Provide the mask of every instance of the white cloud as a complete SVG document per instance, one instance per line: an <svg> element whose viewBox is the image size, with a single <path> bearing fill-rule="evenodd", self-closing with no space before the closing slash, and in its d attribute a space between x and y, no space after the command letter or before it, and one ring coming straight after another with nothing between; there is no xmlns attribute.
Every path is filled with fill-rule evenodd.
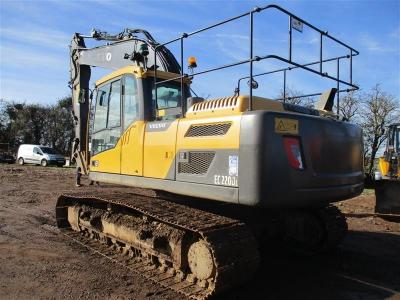
<svg viewBox="0 0 400 300"><path fill-rule="evenodd" d="M371 52L379 53L394 52L399 51L395 47L389 46L388 47L388 43L383 43L374 38L370 35L368 34L364 34L363 36L362 34L360 41L362 46Z"/></svg>
<svg viewBox="0 0 400 300"><path fill-rule="evenodd" d="M249 35L235 34L225 34L219 33L221 34L216 34L216 38L217 37L232 39L248 40L247 41L249 40Z"/></svg>
<svg viewBox="0 0 400 300"><path fill-rule="evenodd" d="M23 49L17 44L9 44L8 46L0 45L0 56L1 72L3 73L5 68L14 68L18 69L22 68L26 69L35 68L35 70L29 70L36 73L45 72L49 70L53 71L58 70L56 71L66 72L69 61L68 60L68 56L56 55L48 51L35 51Z"/></svg>
<svg viewBox="0 0 400 300"><path fill-rule="evenodd" d="M66 84L63 84L58 81L55 82L46 80L42 80L30 81L29 78L22 77L23 75L19 78L4 78L3 75L0 79L0 99L14 100L19 101L25 101L28 103L35 103L48 104L53 103L57 100L67 95L69 95L70 91Z"/></svg>
<svg viewBox="0 0 400 300"><path fill-rule="evenodd" d="M6 39L25 44L27 43L42 47L46 47L62 49L67 49L73 34L67 35L66 33L56 30L49 29L45 27L31 26L28 28L24 27L20 28L12 27L0 27L0 38L2 45Z"/></svg>

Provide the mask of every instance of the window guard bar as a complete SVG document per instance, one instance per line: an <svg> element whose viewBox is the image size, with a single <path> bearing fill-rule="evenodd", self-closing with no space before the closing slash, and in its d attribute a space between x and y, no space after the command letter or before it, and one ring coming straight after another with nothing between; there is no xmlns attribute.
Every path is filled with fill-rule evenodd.
<svg viewBox="0 0 400 300"><path fill-rule="evenodd" d="M249 76L239 79L238 87L241 79L249 78L249 105L248 110L252 110L253 106L252 100L253 81L253 77L263 75L260 73L253 76L253 63L259 61L267 59L276 59L286 63L292 65L293 67L267 72L269 74L276 72L284 72L284 92L286 92L286 71L296 68L300 68L329 79L336 81L337 85L337 108L339 113L339 93L346 90L339 90L340 83L353 88L349 90L357 90L358 86L353 83L352 78L353 56L359 55L359 52L350 46L330 35L327 31L323 31L308 22L275 4L271 4L263 7L256 7L250 11L203 28L190 33L184 33L179 37L154 47L154 86L156 106L157 109L157 85L171 81L180 79L181 89L181 103L182 117L186 112L186 104L184 100L184 79L190 76L183 73L184 39L244 17L249 16L249 23L250 27L249 34L249 45L250 55L249 59L244 60L209 69L191 74L190 78L199 75L227 68L249 63ZM277 55L253 56L253 44L254 14L268 9L275 9L285 14L289 17L289 44L288 59ZM304 64L295 63L292 59L292 53L293 49L292 40L292 19L299 21L320 34L319 53L319 60L315 62ZM157 51L160 47L180 41L180 76L162 81L157 81ZM342 46L349 51L348 55L327 59L323 59L323 36ZM340 79L340 59L348 58L350 60L349 67L349 80L347 81ZM337 60L337 76L335 77L323 72L323 63L332 61ZM319 71L309 68L310 66L319 64Z"/></svg>

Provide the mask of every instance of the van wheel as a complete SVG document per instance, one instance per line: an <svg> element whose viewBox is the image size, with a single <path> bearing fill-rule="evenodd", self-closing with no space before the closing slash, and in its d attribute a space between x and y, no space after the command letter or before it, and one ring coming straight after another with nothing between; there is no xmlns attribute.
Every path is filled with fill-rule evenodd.
<svg viewBox="0 0 400 300"><path fill-rule="evenodd" d="M18 164L21 165L23 165L24 164L24 160L21 156L18 160Z"/></svg>
<svg viewBox="0 0 400 300"><path fill-rule="evenodd" d="M46 159L42 159L41 162L41 166L46 167L47 165L48 164Z"/></svg>

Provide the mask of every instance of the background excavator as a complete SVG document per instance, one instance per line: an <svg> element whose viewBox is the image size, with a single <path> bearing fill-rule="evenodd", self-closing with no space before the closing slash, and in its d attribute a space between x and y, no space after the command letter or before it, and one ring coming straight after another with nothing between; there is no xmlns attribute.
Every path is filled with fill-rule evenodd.
<svg viewBox="0 0 400 300"><path fill-rule="evenodd" d="M92 181L130 186L130 192L109 192L103 187L84 192L73 192L59 196L56 206L57 226L67 235L81 243L90 245L105 255L110 251L119 252L121 261L150 279L192 298L203 299L251 279L259 266L260 254L259 244L264 238L274 237L286 241L296 248L324 251L337 247L347 232L346 219L332 203L359 195L363 189L362 133L359 127L341 120L333 111L335 96L339 105L339 93L359 88L352 83L352 58L359 54L356 50L279 6L270 5L258 8L159 45L147 31L127 29L115 36L94 29L91 36L74 35L71 45L71 83L76 136L73 152L79 174L87 174ZM314 109L254 96L253 91L258 85L253 78L264 74L253 74L253 64L264 60L277 60L290 66L275 71L285 73L297 68L336 82L336 87L324 92ZM195 73L196 61L192 56L188 62L190 75L184 73L184 40L242 18L250 18L249 59ZM274 55L255 56L253 52L253 18L266 10L275 10L289 18L289 57ZM249 67L249 76L239 78L234 95L208 100L191 96L190 84L198 76L246 63ZM304 27L320 35L320 60L301 65L292 58L292 29L302 31ZM323 42L325 38L343 48L345 52L342 56L323 58ZM92 67L108 68L114 71L97 81L93 93L89 88ZM340 78L339 65L345 59L349 64L350 80ZM166 45L180 43L181 56L179 64ZM337 62L337 76L322 71L325 62ZM87 38L103 41L104 45L88 49L84 43ZM248 80L249 95L241 95L240 80ZM94 116L91 123L91 100L93 98Z"/></svg>
<svg viewBox="0 0 400 300"><path fill-rule="evenodd" d="M379 214L400 217L400 123L396 123L389 126L386 132L386 140L387 142L385 151L383 157L379 157L379 171L375 179L374 185L376 198L375 212Z"/></svg>

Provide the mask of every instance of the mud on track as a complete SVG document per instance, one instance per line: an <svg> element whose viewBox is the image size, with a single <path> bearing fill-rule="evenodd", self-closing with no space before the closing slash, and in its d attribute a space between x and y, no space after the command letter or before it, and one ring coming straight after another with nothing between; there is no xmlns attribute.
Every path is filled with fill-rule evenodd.
<svg viewBox="0 0 400 300"><path fill-rule="evenodd" d="M74 298L95 299L184 299L183 296L154 284L73 242L53 230L46 224L55 225L54 214L55 199L57 194L74 190L74 169L56 168L46 168L31 166L0 165L0 299L70 299ZM367 215L373 211L374 195L368 194L337 204L347 214L350 232L341 248L335 253L323 256L316 256L285 249L265 248L263 255L262 267L253 281L244 286L220 296L223 299L400 299L400 224L386 221L380 218ZM96 187L86 187L82 189L96 189L100 192L130 189L107 185Z"/></svg>

